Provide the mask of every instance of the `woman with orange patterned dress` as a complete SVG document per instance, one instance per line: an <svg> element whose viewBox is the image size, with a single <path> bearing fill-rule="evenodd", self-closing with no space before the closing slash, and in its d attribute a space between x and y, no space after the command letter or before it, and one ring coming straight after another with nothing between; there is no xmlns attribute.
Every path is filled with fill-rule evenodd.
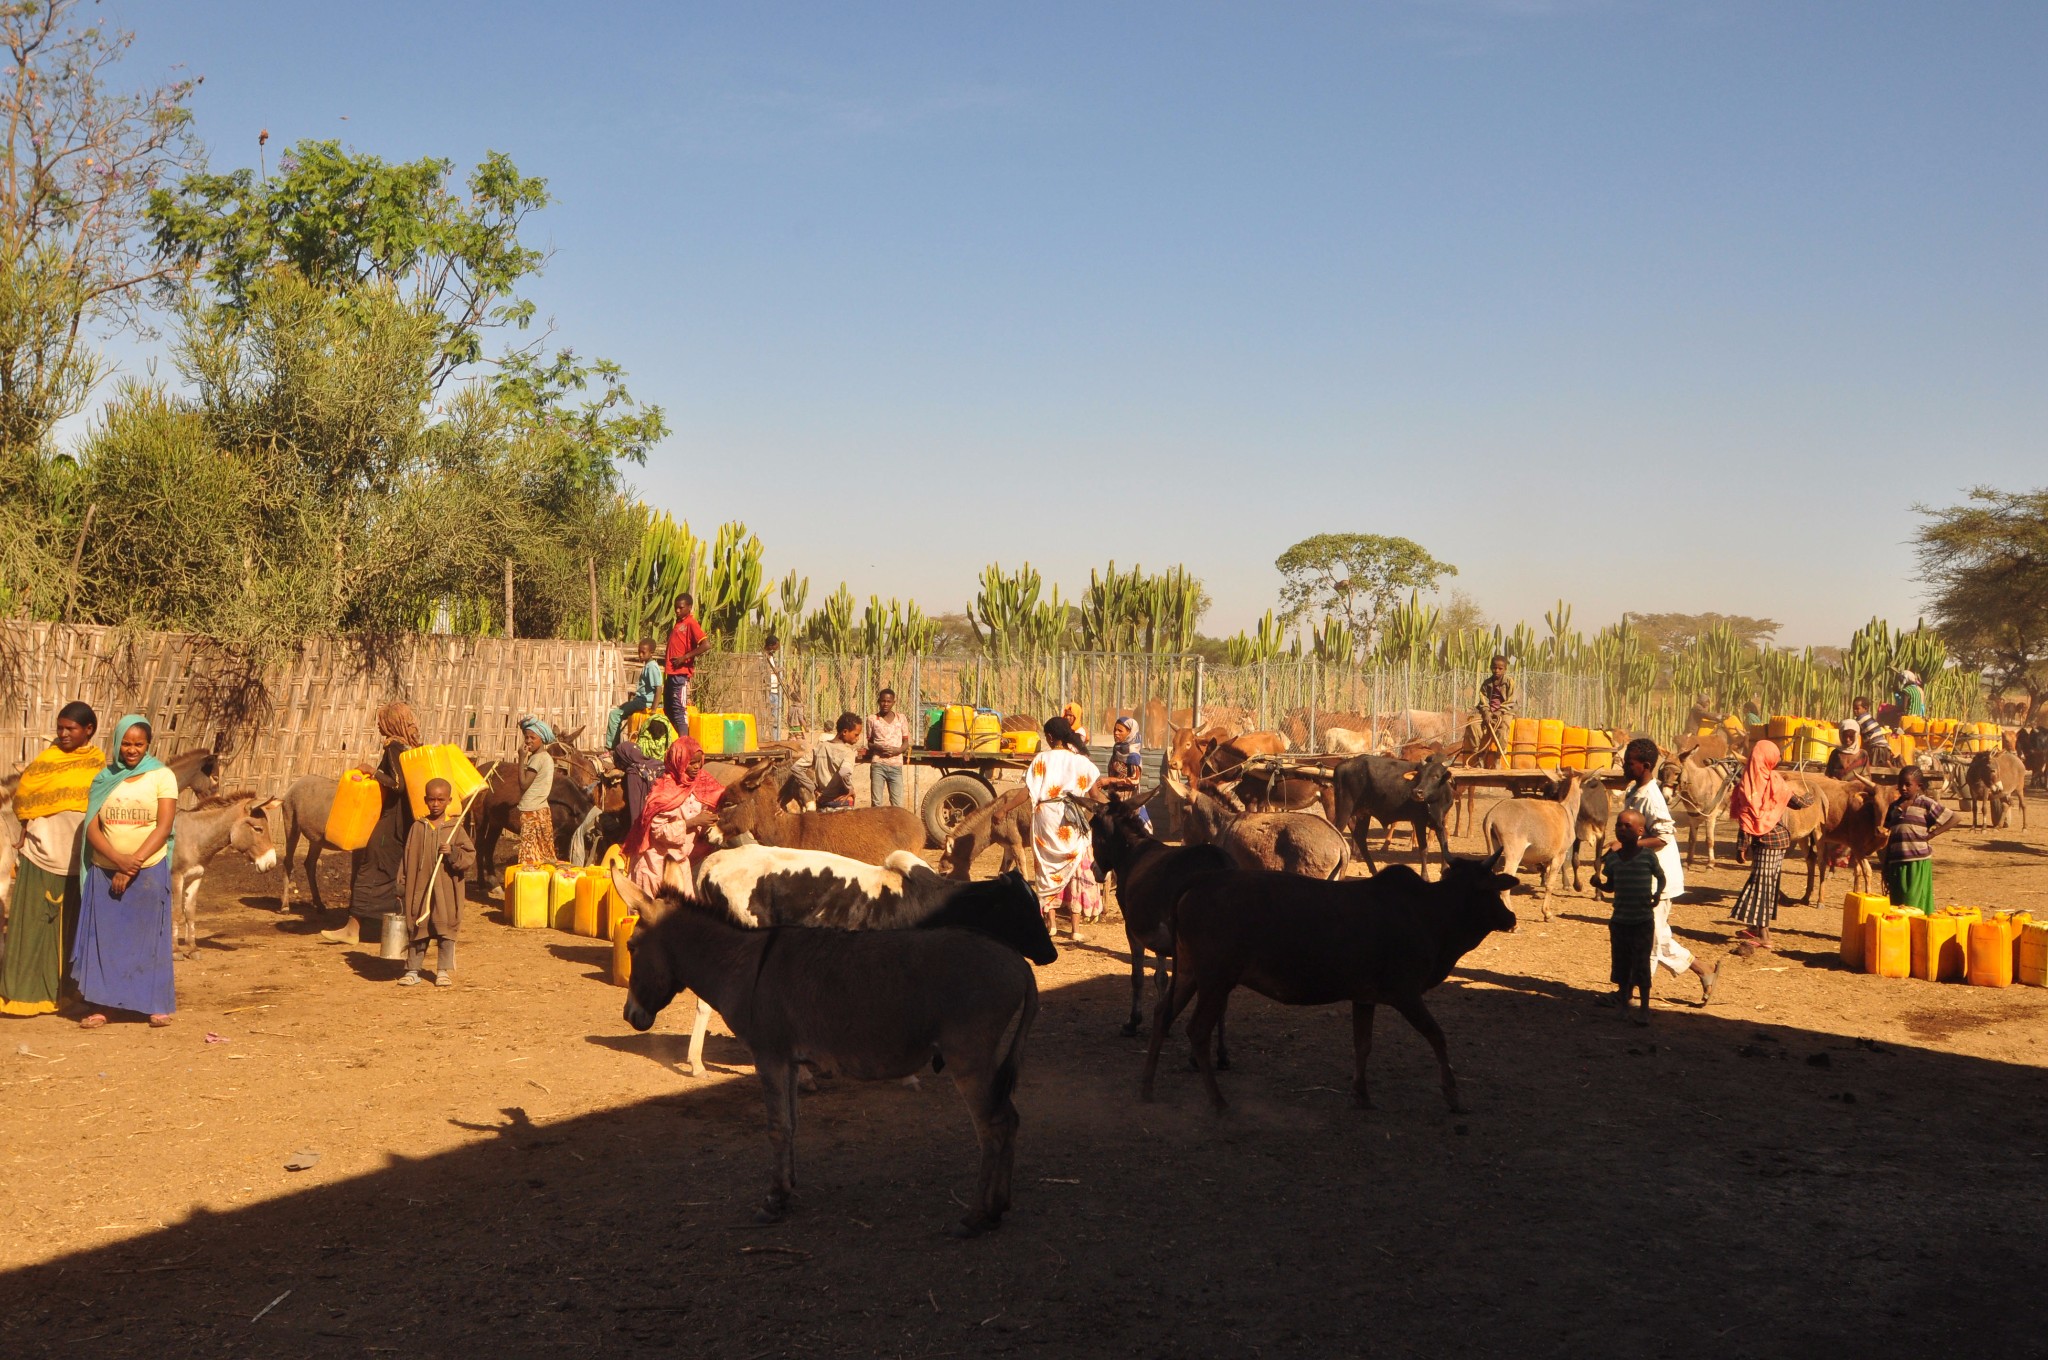
<svg viewBox="0 0 2048 1360"><path fill-rule="evenodd" d="M1082 737L1066 717L1054 717L1044 724L1045 743L1027 771L1025 783L1033 802L1033 844L1036 866L1034 884L1049 931L1056 930L1058 910L1067 910L1072 940L1081 941L1080 925L1100 919L1100 894L1093 874L1088 827L1089 796L1100 776Z"/></svg>

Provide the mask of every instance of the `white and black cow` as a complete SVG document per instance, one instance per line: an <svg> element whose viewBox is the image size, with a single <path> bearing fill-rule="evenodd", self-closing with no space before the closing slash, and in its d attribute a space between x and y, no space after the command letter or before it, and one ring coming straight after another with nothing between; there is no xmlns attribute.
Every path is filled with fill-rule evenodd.
<svg viewBox="0 0 2048 1360"><path fill-rule="evenodd" d="M694 900L722 911L736 923L755 930L787 926L848 929L958 928L989 936L1036 964L1051 963L1057 956L1034 893L1015 870L986 881L962 883L940 875L913 853L898 850L877 865L826 852L759 845L746 845L715 851L696 868ZM710 1006L700 997L685 1066L692 1076L703 1076L701 1056L710 1013Z"/></svg>

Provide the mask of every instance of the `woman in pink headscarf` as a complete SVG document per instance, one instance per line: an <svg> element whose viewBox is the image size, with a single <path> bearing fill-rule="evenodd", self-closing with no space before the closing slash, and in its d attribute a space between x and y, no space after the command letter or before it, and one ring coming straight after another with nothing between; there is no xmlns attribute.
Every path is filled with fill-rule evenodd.
<svg viewBox="0 0 2048 1360"><path fill-rule="evenodd" d="M693 891L692 865L699 855L699 831L715 822L717 803L725 788L704 770L705 756L700 744L688 736L676 736L666 752L663 775L645 797L640 816L622 846L633 882L650 896L659 894L666 883L687 894Z"/></svg>
<svg viewBox="0 0 2048 1360"><path fill-rule="evenodd" d="M1759 740L1752 746L1744 772L1731 796L1730 807L1744 835L1750 838L1751 870L1731 913L1745 928L1737 933L1743 951L1771 948L1769 929L1777 914L1780 876L1790 837L1783 815L1789 809L1806 807L1808 803L1776 769L1782 757L1778 746L1770 740Z"/></svg>

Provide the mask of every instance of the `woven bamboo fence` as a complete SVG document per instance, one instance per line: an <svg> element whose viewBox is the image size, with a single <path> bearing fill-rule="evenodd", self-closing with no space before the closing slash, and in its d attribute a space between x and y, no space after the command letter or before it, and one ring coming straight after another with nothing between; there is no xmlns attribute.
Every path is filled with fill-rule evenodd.
<svg viewBox="0 0 2048 1360"><path fill-rule="evenodd" d="M403 699L412 705L426 741L454 743L480 761L514 753L518 717L537 714L562 734L584 726L587 745L600 737L605 716L629 688L632 669L621 646L583 642L415 635L374 643L346 638L312 640L287 664L258 672L198 635L42 623L0 622L0 773L15 770L48 744L61 706L82 699L100 714L103 740L121 714L138 712L150 719L159 755L197 747L215 750L225 757L227 782L277 793L304 773L333 773L374 760L380 747L374 717L382 704Z"/></svg>

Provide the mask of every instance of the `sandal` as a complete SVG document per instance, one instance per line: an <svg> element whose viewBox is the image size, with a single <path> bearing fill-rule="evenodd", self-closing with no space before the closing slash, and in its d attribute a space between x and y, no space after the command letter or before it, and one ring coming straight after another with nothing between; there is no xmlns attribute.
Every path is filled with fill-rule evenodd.
<svg viewBox="0 0 2048 1360"><path fill-rule="evenodd" d="M171 1026L174 1021L174 1016L167 1014L151 1014L148 1019L149 1025L154 1028L165 1028Z"/></svg>
<svg viewBox="0 0 2048 1360"><path fill-rule="evenodd" d="M108 1017L103 1013L96 1012L79 1019L78 1024L81 1029L92 1030L104 1027L108 1024Z"/></svg>

